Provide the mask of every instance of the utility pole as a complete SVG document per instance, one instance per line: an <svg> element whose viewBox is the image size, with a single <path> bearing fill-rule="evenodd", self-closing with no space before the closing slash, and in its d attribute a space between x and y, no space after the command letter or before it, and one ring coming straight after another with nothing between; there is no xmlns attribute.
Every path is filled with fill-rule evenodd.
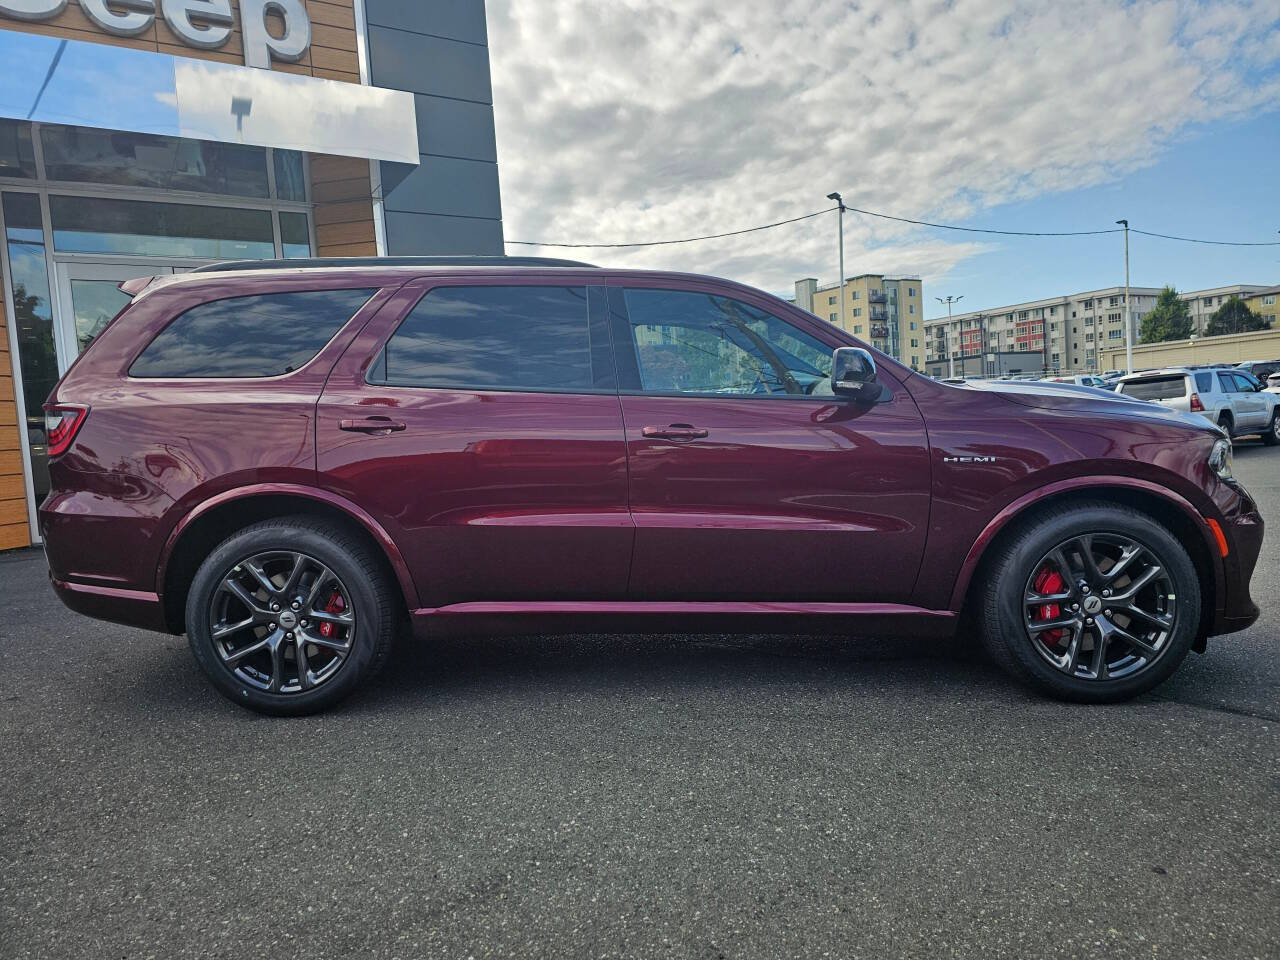
<svg viewBox="0 0 1280 960"><path fill-rule="evenodd" d="M946 341L949 364L949 378L954 379L955 375L954 368L954 356L950 342L952 307L953 302L957 302L963 298L963 295L957 297L949 295L944 299L940 297L934 297L937 301L946 305L948 313L948 321L945 340Z"/></svg>
<svg viewBox="0 0 1280 960"><path fill-rule="evenodd" d="M1129 252L1129 223L1126 218L1115 222L1124 227L1125 267L1125 293L1124 318L1126 353L1126 374L1133 372L1133 340L1130 309L1130 275ZM1100 353L1100 345L1095 347Z"/></svg>
<svg viewBox="0 0 1280 960"><path fill-rule="evenodd" d="M844 270L843 218L846 207L839 192L834 192L827 195L828 199L835 200L839 206L839 273L838 292L840 308L840 324L842 329L848 332L844 291L845 276Z"/></svg>

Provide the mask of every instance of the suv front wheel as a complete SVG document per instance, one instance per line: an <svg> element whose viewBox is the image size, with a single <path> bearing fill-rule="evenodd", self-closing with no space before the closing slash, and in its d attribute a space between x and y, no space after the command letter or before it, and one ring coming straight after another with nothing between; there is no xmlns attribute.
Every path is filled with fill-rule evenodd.
<svg viewBox="0 0 1280 960"><path fill-rule="evenodd" d="M259 712L278 715L300 715L324 709L341 700L378 671L388 657L397 623L394 593L377 558L368 545L337 526L312 517L298 516L256 523L229 537L206 558L194 577L185 607L188 641L199 665L220 692L235 702Z"/></svg>
<svg viewBox="0 0 1280 960"><path fill-rule="evenodd" d="M1171 532L1148 515L1104 502L1088 502L1044 510L1000 544L982 583L981 609L985 644L992 658L1009 673L1054 696L1081 702L1112 702L1125 700L1154 688L1174 672L1190 649L1199 622L1201 599L1198 576L1187 552Z"/></svg>

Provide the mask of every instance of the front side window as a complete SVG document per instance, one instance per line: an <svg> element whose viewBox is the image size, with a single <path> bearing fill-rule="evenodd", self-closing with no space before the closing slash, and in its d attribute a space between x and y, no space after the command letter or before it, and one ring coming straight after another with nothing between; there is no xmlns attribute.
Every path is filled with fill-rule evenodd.
<svg viewBox="0 0 1280 960"><path fill-rule="evenodd" d="M279 376L296 370L316 356L346 322L372 297L373 289L286 292L213 301L190 308L164 328L133 363L129 376L140 378L249 378Z"/></svg>
<svg viewBox="0 0 1280 960"><path fill-rule="evenodd" d="M831 395L830 377L833 351L822 342L764 310L736 300L703 293L646 289L627 289L625 295L632 340L636 352L641 390L656 393L769 396Z"/></svg>
<svg viewBox="0 0 1280 960"><path fill-rule="evenodd" d="M413 309L390 338L370 373L369 381L391 385L445 388L544 391L594 390L598 383L592 369L607 377L608 343L594 337L589 323L588 294L585 286L527 286L441 287L431 290Z"/></svg>

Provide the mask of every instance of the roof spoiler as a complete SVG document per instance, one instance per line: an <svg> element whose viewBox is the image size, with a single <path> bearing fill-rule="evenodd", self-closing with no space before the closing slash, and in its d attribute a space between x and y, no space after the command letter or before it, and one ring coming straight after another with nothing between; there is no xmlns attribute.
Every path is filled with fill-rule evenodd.
<svg viewBox="0 0 1280 960"><path fill-rule="evenodd" d="M118 284L118 288L132 298L135 298L153 282L158 278L154 276L146 276L128 279Z"/></svg>

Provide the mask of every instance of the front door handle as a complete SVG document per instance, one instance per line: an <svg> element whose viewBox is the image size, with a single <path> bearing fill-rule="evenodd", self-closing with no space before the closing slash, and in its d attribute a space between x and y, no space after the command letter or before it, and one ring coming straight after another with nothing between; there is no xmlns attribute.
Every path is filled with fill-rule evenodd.
<svg viewBox="0 0 1280 960"><path fill-rule="evenodd" d="M677 440L687 440L702 439L709 436L708 430L684 423L675 423L665 427L655 426L647 426L642 428L642 436L646 438Z"/></svg>
<svg viewBox="0 0 1280 960"><path fill-rule="evenodd" d="M363 433L375 435L387 435L391 433L403 431L408 427L404 421L396 421L384 416L371 416L363 419L344 419L340 421L339 428L344 431Z"/></svg>

